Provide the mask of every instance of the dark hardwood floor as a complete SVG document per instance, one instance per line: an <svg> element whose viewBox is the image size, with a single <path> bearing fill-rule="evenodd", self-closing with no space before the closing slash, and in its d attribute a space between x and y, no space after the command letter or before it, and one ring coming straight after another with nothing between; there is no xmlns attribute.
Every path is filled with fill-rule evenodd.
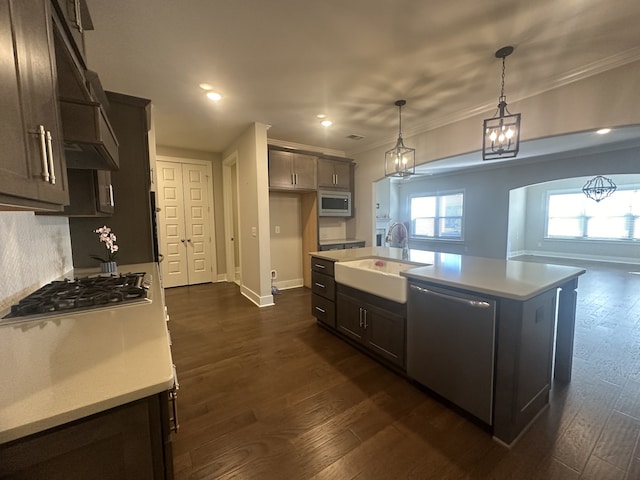
<svg viewBox="0 0 640 480"><path fill-rule="evenodd" d="M310 290L302 288L286 290L275 297L276 306L259 309L240 295L237 285L222 283L167 289L166 294L175 361L181 386L179 393L180 432L174 436L174 460L176 479L478 479L557 479L640 480L640 275L628 273L640 267L570 262L589 269L579 282L573 380L569 385L554 384L550 405L511 450L497 444L483 429L316 325L310 313Z"/></svg>

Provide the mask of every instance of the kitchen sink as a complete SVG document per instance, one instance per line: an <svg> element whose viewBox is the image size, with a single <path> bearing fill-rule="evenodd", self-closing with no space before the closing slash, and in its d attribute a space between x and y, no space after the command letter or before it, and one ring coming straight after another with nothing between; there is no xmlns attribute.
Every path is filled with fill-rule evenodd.
<svg viewBox="0 0 640 480"><path fill-rule="evenodd" d="M416 267L425 265L376 257L335 263L335 282L400 303L407 303L407 279L399 274L401 272Z"/></svg>

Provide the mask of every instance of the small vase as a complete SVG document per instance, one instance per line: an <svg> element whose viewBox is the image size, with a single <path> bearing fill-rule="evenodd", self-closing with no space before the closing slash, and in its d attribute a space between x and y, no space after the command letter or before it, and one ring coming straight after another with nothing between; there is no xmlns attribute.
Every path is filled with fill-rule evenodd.
<svg viewBox="0 0 640 480"><path fill-rule="evenodd" d="M103 262L100 264L100 268L102 273L115 273L117 270L117 264L114 260L109 262Z"/></svg>

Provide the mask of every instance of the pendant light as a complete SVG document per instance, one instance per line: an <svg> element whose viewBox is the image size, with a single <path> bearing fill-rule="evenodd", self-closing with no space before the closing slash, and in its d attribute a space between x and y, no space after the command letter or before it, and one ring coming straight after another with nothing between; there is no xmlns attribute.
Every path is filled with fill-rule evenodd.
<svg viewBox="0 0 640 480"><path fill-rule="evenodd" d="M483 160L491 160L501 158L512 158L517 156L519 150L520 132L520 121L521 117L520 113L512 114L507 109L506 97L504 93L505 69L505 58L513 52L514 47L510 46L505 46L496 51L495 58L502 58L502 66L501 91L497 108L496 113L493 118L484 120L483 131L483 150L482 152Z"/></svg>
<svg viewBox="0 0 640 480"><path fill-rule="evenodd" d="M415 174L415 149L411 148L405 146L402 137L402 128L401 109L406 104L406 100L398 100L394 103L398 107L399 113L399 135L395 147L385 153L385 177L408 177Z"/></svg>
<svg viewBox="0 0 640 480"><path fill-rule="evenodd" d="M585 184L582 190L588 198L592 199L598 202L610 196L615 191L617 187L613 181L603 176L596 176Z"/></svg>

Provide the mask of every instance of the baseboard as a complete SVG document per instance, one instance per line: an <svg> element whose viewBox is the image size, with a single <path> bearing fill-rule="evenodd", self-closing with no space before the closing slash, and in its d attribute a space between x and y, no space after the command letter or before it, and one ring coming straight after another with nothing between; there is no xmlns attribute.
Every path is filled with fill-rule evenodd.
<svg viewBox="0 0 640 480"><path fill-rule="evenodd" d="M273 295L260 296L244 285L241 285L240 289L240 293L247 298L252 302L259 307L263 307L270 306L274 305Z"/></svg>
<svg viewBox="0 0 640 480"><path fill-rule="evenodd" d="M273 282L273 286L277 287L279 290L283 290L301 287L304 285L304 280L301 278L298 279L288 280Z"/></svg>

